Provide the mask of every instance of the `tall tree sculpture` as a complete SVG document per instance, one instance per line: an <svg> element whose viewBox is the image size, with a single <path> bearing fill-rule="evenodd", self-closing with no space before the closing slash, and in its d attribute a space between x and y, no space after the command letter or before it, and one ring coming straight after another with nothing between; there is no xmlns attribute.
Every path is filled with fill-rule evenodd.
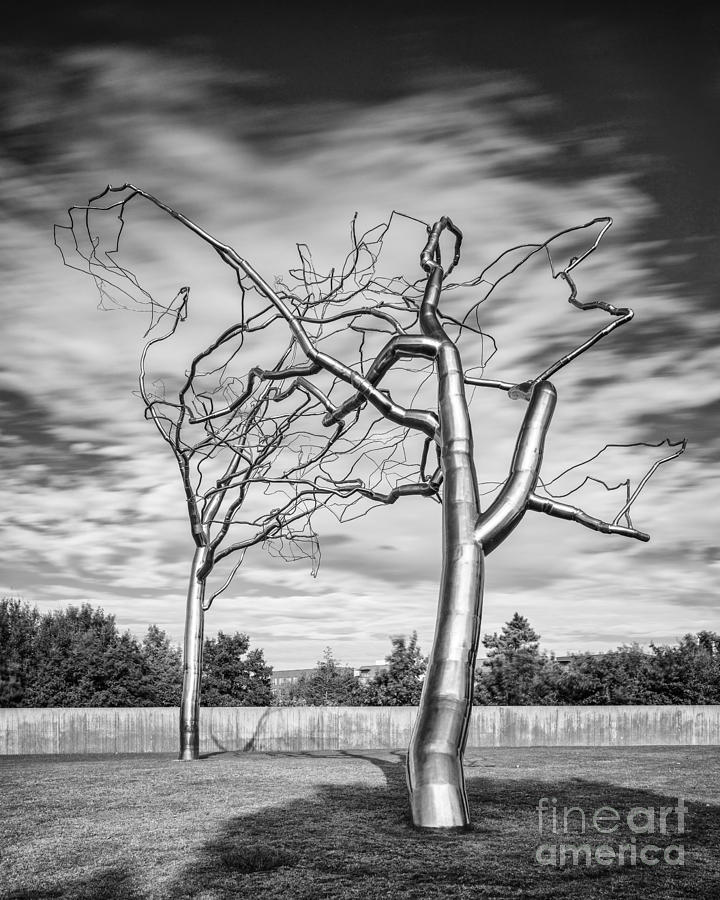
<svg viewBox="0 0 720 900"><path fill-rule="evenodd" d="M684 443L653 465L612 522L602 521L573 506L537 493L545 440L556 403L556 391L549 378L633 316L633 311L602 302L580 302L571 272L596 248L611 221L603 218L557 234L544 243L520 247L520 260L507 274L538 252L548 253L552 242L577 230L601 228L591 247L552 274L568 283L571 304L581 310L600 309L612 316L609 323L537 375L519 384L488 379L463 360L458 343L463 332L486 337L467 314L461 322L440 309L443 292L488 282L489 267L476 279L457 285L446 280L460 259L461 232L447 216L428 228L420 259L423 275L417 282L378 278L373 267L388 224L375 233L375 241L353 237L353 247L342 273L317 278L305 247L300 247L302 266L295 274L303 290L289 291L282 283L274 289L243 256L152 195L132 185L107 188L89 207L109 194L120 193L123 199L105 209L118 209L121 222L128 202L138 196L155 204L212 247L237 278L244 299L248 287L266 302L256 319L243 314L242 332L283 322L290 334L290 346L272 368L253 367L247 372L241 392L225 406L192 413L197 424L228 420L249 398L262 396L264 405L301 394L314 411L322 409L322 428L333 430L301 474L286 471L282 487L291 492L290 509L295 510L295 491L316 509L322 499L392 503L403 495L420 494L441 501L443 558L435 636L406 764L412 820L419 829L467 828L470 822L462 765L473 694L473 675L480 634L485 557L509 536L529 510L577 522L596 531L646 541L649 537L633 527L628 510L657 466L683 452ZM526 405L507 479L485 512L481 511L467 388L498 389ZM377 476L366 472L370 434L361 415L375 416L370 426L391 422L401 435L390 456L372 469L393 485L380 491ZM401 404L380 383L409 360L419 383L409 403ZM361 451L342 476L328 465L346 458L336 444L342 438L353 452ZM451 264L444 268L439 244L445 232L455 241ZM360 333L360 348L352 351L355 363L348 363L348 337ZM432 399L425 407L415 405L434 376ZM418 464L397 472L398 461L418 458ZM328 338L340 335L338 354ZM213 495L221 495L228 482L227 475ZM438 463L427 470L432 447ZM98 261L93 245L90 262ZM340 323L341 331L327 331Z"/></svg>

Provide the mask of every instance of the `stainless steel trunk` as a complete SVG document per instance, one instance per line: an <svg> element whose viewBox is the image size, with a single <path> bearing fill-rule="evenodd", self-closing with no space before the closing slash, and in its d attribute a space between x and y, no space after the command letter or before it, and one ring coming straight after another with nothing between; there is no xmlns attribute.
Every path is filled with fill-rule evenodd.
<svg viewBox="0 0 720 900"><path fill-rule="evenodd" d="M204 636L204 609L205 579L197 577L207 559L207 548L203 546L196 548L192 563L187 596L184 641L183 666L183 687L180 711L180 745L179 760L195 760L199 758L200 746L200 734L199 730L201 679L202 675L202 656Z"/></svg>

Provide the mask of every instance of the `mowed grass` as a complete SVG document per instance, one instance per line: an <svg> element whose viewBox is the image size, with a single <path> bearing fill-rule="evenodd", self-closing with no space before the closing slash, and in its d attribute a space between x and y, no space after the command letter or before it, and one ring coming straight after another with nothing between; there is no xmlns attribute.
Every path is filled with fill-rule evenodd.
<svg viewBox="0 0 720 900"><path fill-rule="evenodd" d="M720 748L679 748L483 749L466 753L466 773L474 828L464 833L419 833L408 821L403 754L382 751L315 753L225 753L182 764L168 756L0 757L3 810L1 825L0 896L4 898L84 898L118 900L197 898L308 898L593 898L720 898ZM683 845L684 865L671 865L662 858L655 866L596 862L543 867L535 859L539 844L617 845L634 837L624 821L631 808L675 807L679 796L687 805L684 834L677 834L677 816L667 818L667 834L638 834L635 845ZM611 806L623 817L616 833L597 834L590 820L595 809ZM562 834L562 807L580 807L588 818L586 834ZM560 812L557 835L546 816L544 835L539 834L538 801L553 797ZM580 826L579 815L569 816L569 828Z"/></svg>

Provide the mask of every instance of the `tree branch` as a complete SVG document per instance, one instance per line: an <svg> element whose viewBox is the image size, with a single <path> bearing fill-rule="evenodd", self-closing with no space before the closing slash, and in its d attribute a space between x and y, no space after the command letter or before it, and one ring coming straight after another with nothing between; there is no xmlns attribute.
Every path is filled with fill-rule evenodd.
<svg viewBox="0 0 720 900"><path fill-rule="evenodd" d="M583 310L600 309L617 318L606 326L598 331L591 337L571 351L563 356L532 380L516 385L510 390L509 395L512 399L527 399L533 386L543 380L548 379L617 328L631 321L634 316L634 311L629 308L619 308L603 301L590 301L583 303L577 300L577 289L574 281L569 274L570 269L574 267L580 260L573 258L568 269L557 273L556 277L562 277L572 289L568 302L577 308Z"/></svg>
<svg viewBox="0 0 720 900"><path fill-rule="evenodd" d="M537 484L543 455L544 443L556 403L556 392L551 382L540 382L534 389L518 436L509 474L498 496L485 512L479 516L475 530L475 540L482 544L484 552L488 554L507 538L520 522L529 507L529 499Z"/></svg>
<svg viewBox="0 0 720 900"><path fill-rule="evenodd" d="M465 384L472 386L496 388L507 392L513 389L515 386L513 382L508 382L497 380L481 378L469 375L465 372L464 377Z"/></svg>
<svg viewBox="0 0 720 900"><path fill-rule="evenodd" d="M544 513L551 516L576 522L592 530L608 534L613 534L633 538L645 542L651 540L649 535L633 528L607 523L589 515L577 507L550 499L531 494L528 500L527 508L531 510Z"/></svg>
<svg viewBox="0 0 720 900"><path fill-rule="evenodd" d="M434 339L422 335L416 336L400 335L394 337L382 348L365 376L367 383L372 386L376 386L399 359L424 357L430 359L435 357L439 343ZM342 419L349 413L361 407L368 399L365 391L358 390L356 394L333 409L323 420L323 425L330 425ZM414 418L418 419L418 427L432 438L436 434L439 423L433 411L405 410L398 407L405 419L398 424L408 424L409 419ZM393 400L386 394L387 401L396 407ZM432 434L428 429L428 424L432 425Z"/></svg>

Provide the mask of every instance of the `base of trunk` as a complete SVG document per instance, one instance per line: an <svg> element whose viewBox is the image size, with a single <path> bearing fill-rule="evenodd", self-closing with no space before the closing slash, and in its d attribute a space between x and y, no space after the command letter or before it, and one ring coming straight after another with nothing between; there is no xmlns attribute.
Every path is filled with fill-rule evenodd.
<svg viewBox="0 0 720 900"><path fill-rule="evenodd" d="M199 728L197 722L193 723L188 723L183 727L184 723L181 722L180 733L180 750L178 758L179 761L190 761L200 759L200 743Z"/></svg>
<svg viewBox="0 0 720 900"><path fill-rule="evenodd" d="M181 751L178 757L178 761L192 761L200 759L200 754L197 752L189 749Z"/></svg>
<svg viewBox="0 0 720 900"><path fill-rule="evenodd" d="M471 825L461 760L456 756L445 753L425 753L421 761L415 759L412 747L408 757L408 785L412 820L414 827L424 830L469 830Z"/></svg>
<svg viewBox="0 0 720 900"><path fill-rule="evenodd" d="M465 806L464 792L454 786L443 784L427 785L420 789L413 792L410 799L412 820L414 827L423 830L470 830L471 824Z"/></svg>

